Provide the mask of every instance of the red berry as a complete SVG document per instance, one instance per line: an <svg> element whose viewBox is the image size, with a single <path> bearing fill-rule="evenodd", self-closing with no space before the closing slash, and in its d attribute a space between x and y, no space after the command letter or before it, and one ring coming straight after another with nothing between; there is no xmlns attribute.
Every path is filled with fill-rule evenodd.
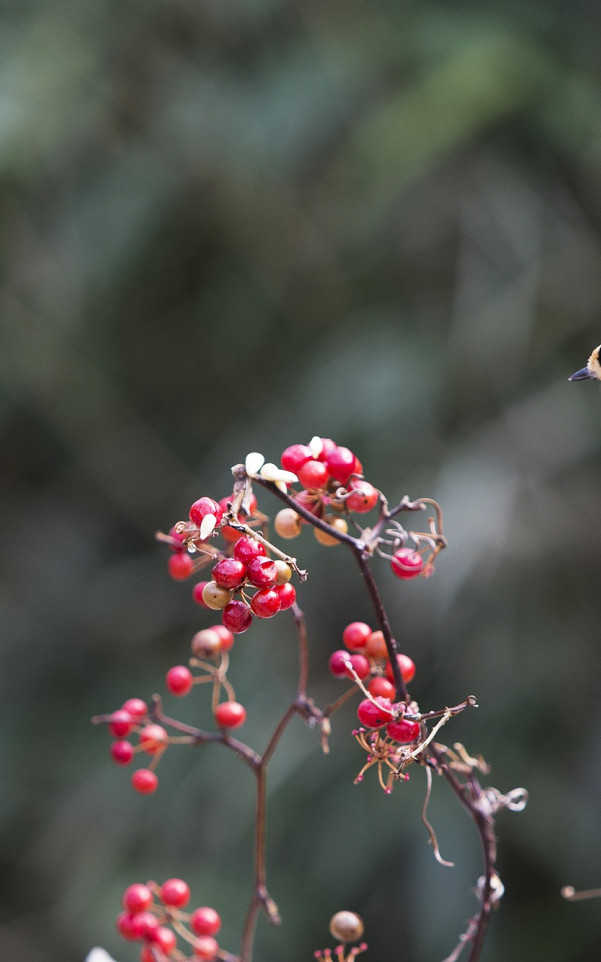
<svg viewBox="0 0 601 962"><path fill-rule="evenodd" d="M311 459L303 464L296 472L300 482L305 489L315 489L324 487L329 477L328 470L325 464L320 461Z"/></svg>
<svg viewBox="0 0 601 962"><path fill-rule="evenodd" d="M323 498L319 494L306 490L301 490L294 495L294 499L297 504L312 514L320 517L323 513ZM300 517L301 524L308 524L309 522Z"/></svg>
<svg viewBox="0 0 601 962"><path fill-rule="evenodd" d="M276 583L278 572L275 563L270 559L264 556L258 556L249 563L247 570L248 581L253 585L260 588L271 587Z"/></svg>
<svg viewBox="0 0 601 962"><path fill-rule="evenodd" d="M123 740L113 741L110 747L110 753L113 760L120 765L127 765L132 761L134 753L133 747L129 741Z"/></svg>
<svg viewBox="0 0 601 962"><path fill-rule="evenodd" d="M124 908L133 914L147 910L152 905L153 899L153 895L150 889L145 885L141 883L135 883L127 887L123 894L122 901Z"/></svg>
<svg viewBox="0 0 601 962"><path fill-rule="evenodd" d="M377 676L372 678L367 687L370 694L375 697L380 696L392 700L395 695L395 687L389 680L381 676Z"/></svg>
<svg viewBox="0 0 601 962"><path fill-rule="evenodd" d="M132 774L131 781L133 788L138 792L142 794L150 794L155 792L158 786L158 778L154 772L149 769L138 769Z"/></svg>
<svg viewBox="0 0 601 962"><path fill-rule="evenodd" d="M130 733L134 724L131 714L123 709L119 709L111 714L108 729L113 736L119 738Z"/></svg>
<svg viewBox="0 0 601 962"><path fill-rule="evenodd" d="M194 565L192 558L187 552L180 552L170 556L168 560L168 572L172 579L177 580L186 580L193 573Z"/></svg>
<svg viewBox="0 0 601 962"><path fill-rule="evenodd" d="M221 919L216 910L210 907L198 907L192 914L190 920L190 926L197 935L203 935L213 936L218 932L221 926Z"/></svg>
<svg viewBox="0 0 601 962"><path fill-rule="evenodd" d="M337 446L329 453L326 462L329 472L333 478L344 484L348 481L350 475L356 471L356 456L347 447Z"/></svg>
<svg viewBox="0 0 601 962"><path fill-rule="evenodd" d="M148 712L148 708L146 704L142 699L136 698L130 698L123 704L122 709L128 713L137 720L141 717L145 716Z"/></svg>
<svg viewBox="0 0 601 962"><path fill-rule="evenodd" d="M371 668L369 661L363 654L351 654L349 658L351 665L358 677L362 680L366 678L370 674ZM349 671L349 677L353 677L352 676Z"/></svg>
<svg viewBox="0 0 601 962"><path fill-rule="evenodd" d="M296 599L296 591L293 585L288 582L280 585L276 585L275 589L279 595L280 601L280 609L281 611L289 609L294 603Z"/></svg>
<svg viewBox="0 0 601 962"><path fill-rule="evenodd" d="M216 525L220 522L223 512L219 503L208 497L202 497L193 503L190 508L189 515L191 521L200 526L204 517L210 514L214 516L216 520Z"/></svg>
<svg viewBox="0 0 601 962"><path fill-rule="evenodd" d="M409 548L401 548L394 553L390 563L393 573L399 578L404 580L414 578L420 574L424 566L424 560L420 554Z"/></svg>
<svg viewBox="0 0 601 962"><path fill-rule="evenodd" d="M168 735L166 730L160 725L152 723L147 725L140 731L139 738L139 744L144 751L149 754L154 754L161 749L165 747L168 741Z"/></svg>
<svg viewBox="0 0 601 962"><path fill-rule="evenodd" d="M242 704L235 701L227 701L219 704L216 708L214 713L216 722L220 727L229 728L237 728L243 725L246 719L246 711Z"/></svg>
<svg viewBox="0 0 601 962"><path fill-rule="evenodd" d="M366 643L372 634L372 629L365 623L356 621L347 625L343 631L342 638L344 644L351 650L361 650L365 647Z"/></svg>
<svg viewBox="0 0 601 962"><path fill-rule="evenodd" d="M379 659L388 657L388 651L382 630L373 631L366 643L364 651L367 656Z"/></svg>
<svg viewBox="0 0 601 962"><path fill-rule="evenodd" d="M357 714L360 722L367 727L379 727L388 722L392 721L394 716L392 704L389 700L378 696L374 701L367 699L360 702L357 709Z"/></svg>
<svg viewBox="0 0 601 962"><path fill-rule="evenodd" d="M154 944L159 946L165 956L171 955L177 944L177 939L174 932L169 928L165 926L158 926L150 937L150 941Z"/></svg>
<svg viewBox="0 0 601 962"><path fill-rule="evenodd" d="M209 606L206 603L203 597L203 593L205 586L210 582L206 581L201 581L194 585L192 592L192 596L194 601L201 606L208 609Z"/></svg>
<svg viewBox="0 0 601 962"><path fill-rule="evenodd" d="M213 567L211 572L212 578L219 586L228 589L238 588L246 578L246 565L241 561L233 557L229 557L221 560Z"/></svg>
<svg viewBox="0 0 601 962"><path fill-rule="evenodd" d="M252 625L252 613L249 607L243 601L237 600L233 600L228 603L223 610L222 617L223 625L231 632L235 634L240 634L245 632Z"/></svg>
<svg viewBox="0 0 601 962"><path fill-rule="evenodd" d="M376 488L368 482L360 479L352 479L349 483L349 489L351 492L345 500L346 505L349 510L359 513L364 513L370 511L377 503L379 498L379 494Z"/></svg>
<svg viewBox="0 0 601 962"><path fill-rule="evenodd" d="M279 612L281 605L280 597L277 588L263 588L256 592L251 600L250 605L253 612L259 617L264 618L268 618L272 617Z"/></svg>
<svg viewBox="0 0 601 962"><path fill-rule="evenodd" d="M285 449L281 456L281 464L284 469L297 474L300 467L308 461L313 458L311 450L308 446L301 444L293 444Z"/></svg>
<svg viewBox="0 0 601 962"><path fill-rule="evenodd" d="M219 946L217 942L212 936L207 935L205 936L201 936L193 943L193 950L195 957L204 961L202 962L212 962L215 958L219 950Z"/></svg>
<svg viewBox="0 0 601 962"><path fill-rule="evenodd" d="M406 655L402 654L397 654L397 659L403 680L405 683L409 683L415 677L416 668L413 660ZM385 673L387 678L392 682L394 681L392 666L388 660L385 667Z"/></svg>
<svg viewBox="0 0 601 962"><path fill-rule="evenodd" d="M402 743L411 742L418 738L420 731L420 724L416 722L404 719L398 721L389 723L386 727L387 734L396 741Z"/></svg>
<svg viewBox="0 0 601 962"><path fill-rule="evenodd" d="M177 665L168 670L166 677L166 687L174 696L183 697L189 693L193 685L193 677L189 669L185 666Z"/></svg>
<svg viewBox="0 0 601 962"><path fill-rule="evenodd" d="M189 902L190 896L190 890L188 884L183 880L178 878L174 878L166 881L161 885L160 896L164 904L180 908L184 907Z"/></svg>
<svg viewBox="0 0 601 962"><path fill-rule="evenodd" d="M234 558L246 565L247 565L256 558L260 556L265 556L265 547L257 540L248 536L244 536L235 543L233 554Z"/></svg>
<svg viewBox="0 0 601 962"><path fill-rule="evenodd" d="M321 448L318 454L314 451L313 456L320 461L326 461L330 453L336 448L336 444L332 439L326 438L319 438L318 441L321 442ZM313 448L313 441L312 446Z"/></svg>

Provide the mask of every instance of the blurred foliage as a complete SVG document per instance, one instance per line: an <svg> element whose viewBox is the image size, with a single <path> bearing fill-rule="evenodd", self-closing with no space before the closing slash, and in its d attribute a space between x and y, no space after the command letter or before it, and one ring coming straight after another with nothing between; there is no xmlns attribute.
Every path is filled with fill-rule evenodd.
<svg viewBox="0 0 601 962"><path fill-rule="evenodd" d="M600 6L592 3L376 1L192 0L5 0L0 45L1 334L2 641L1 958L31 962L80 962L93 944L102 944L124 962L138 954L113 932L122 887L136 879L186 876L199 903L215 905L224 917L223 945L235 952L250 885L252 781L227 753L174 751L161 763L161 789L152 800L136 797L108 759L108 738L87 723L91 715L161 688L165 669L185 659L191 632L211 622L191 602L188 587L169 582L153 532L183 516L193 497L228 493L229 467L255 448L276 459L285 445L321 433L357 450L369 478L390 496L435 496L444 506L449 546L432 580L393 585L384 563L378 571L399 640L419 666L413 691L425 709L455 703L474 691L481 706L447 730L493 763L491 782L504 791L525 784L532 798L525 814L499 816L500 869L508 891L491 930L487 961L599 962L601 935L598 903L562 903L559 887L601 885L601 738L599 612L601 573L601 401L598 385L566 383L601 338L601 117ZM470 890L481 870L472 825L440 784L430 811L449 870L435 863L419 819L424 790L419 771L388 799L371 778L352 788L362 758L348 735L354 715L349 705L335 723L330 757L320 755L315 735L296 724L272 767L269 882L285 918L279 931L260 926L257 959L305 962L328 941L329 914L346 906L365 916L370 961L442 959L476 905ZM297 552L312 574L301 594L313 643L313 694L322 704L340 690L323 669L347 619L371 617L351 560L316 546L305 531ZM249 711L248 739L258 745L295 688L294 636L283 615L237 641L232 678Z"/></svg>

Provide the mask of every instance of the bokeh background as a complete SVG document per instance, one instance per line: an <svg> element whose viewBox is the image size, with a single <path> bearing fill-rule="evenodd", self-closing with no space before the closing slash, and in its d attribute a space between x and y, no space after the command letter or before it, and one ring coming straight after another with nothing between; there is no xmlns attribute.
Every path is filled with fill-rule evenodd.
<svg viewBox="0 0 601 962"><path fill-rule="evenodd" d="M253 781L228 752L171 750L161 764L158 795L141 799L108 758L109 735L90 726L90 716L159 689L167 667L186 660L191 634L212 620L191 601L189 585L170 582L154 532L184 516L194 497L229 493L230 466L255 449L276 461L283 447L321 433L355 449L370 479L391 498L432 496L444 507L449 546L432 579L393 584L385 563L375 566L398 638L419 667L413 690L424 708L442 707L475 692L481 708L456 720L446 734L492 762L491 785L530 790L528 810L498 817L499 866L507 891L484 954L488 962L598 962L601 952L600 902L569 904L559 898L561 885L601 886L601 653L601 395L598 384L566 381L601 339L601 7L594 3L283 0L5 0L0 39L0 152L1 246L0 449L2 498L1 957L17 962L81 962L91 945L102 944L122 962L137 959L137 948L117 939L113 922L124 886L132 881L183 875L197 904L213 904L223 915L222 945L235 952L251 882ZM355 714L350 705L335 718L331 756L323 758L314 733L295 723L272 766L268 881L285 919L278 931L259 926L257 960L304 962L330 941L327 919L344 906L365 916L370 962L438 962L450 952L476 904L470 891L482 867L472 825L440 783L429 812L451 870L435 863L419 818L424 786L419 772L387 798L372 779L351 785L362 758L349 736ZM324 668L347 620L372 618L350 557L321 548L306 530L294 547L311 576L301 593L312 644L312 693L322 705L341 690ZM248 710L247 739L258 747L295 688L295 636L284 614L237 639L231 677ZM168 708L190 720L208 720L200 693Z"/></svg>

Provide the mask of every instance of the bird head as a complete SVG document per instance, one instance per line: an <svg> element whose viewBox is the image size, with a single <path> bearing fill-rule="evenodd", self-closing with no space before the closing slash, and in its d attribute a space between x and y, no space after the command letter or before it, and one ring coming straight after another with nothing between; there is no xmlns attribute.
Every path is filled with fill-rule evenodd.
<svg viewBox="0 0 601 962"><path fill-rule="evenodd" d="M601 380L601 364L600 359L601 345L598 345L591 354L585 367L579 370L569 377L568 381L573 381L587 379L596 379Z"/></svg>

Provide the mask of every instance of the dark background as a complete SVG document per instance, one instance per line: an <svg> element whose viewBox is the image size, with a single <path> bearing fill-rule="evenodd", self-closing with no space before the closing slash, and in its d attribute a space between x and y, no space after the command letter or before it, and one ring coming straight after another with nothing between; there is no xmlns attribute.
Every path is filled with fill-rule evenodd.
<svg viewBox="0 0 601 962"><path fill-rule="evenodd" d="M493 763L490 783L504 791L526 785L531 800L524 814L501 813L499 866L507 891L483 957L490 962L598 962L601 952L599 902L566 904L559 888L601 886L600 794L601 400L598 384L566 381L601 339L601 6L591 3L435 2L226 0L7 0L0 39L0 191L2 248L0 386L2 528L1 956L14 962L80 962L94 943L125 962L138 954L113 931L121 893L128 882L180 875L190 880L195 904L213 904L223 916L222 945L235 952L251 883L252 779L228 752L171 750L161 764L159 792L150 799L137 796L108 757L108 735L88 724L91 716L162 688L165 669L186 659L190 635L212 621L165 572L165 550L153 542L153 532L184 516L194 497L229 493L229 468L253 449L276 461L283 447L321 433L355 449L370 479L391 498L431 496L442 502L449 544L432 579L395 584L384 563L375 566L399 641L419 665L413 691L423 708L442 707L475 692L481 708L456 720L446 733ZM370 961L441 962L476 906L470 891L482 868L472 825L440 782L429 812L451 870L435 863L419 818L424 788L420 771L386 798L372 777L353 788L362 755L349 736L355 716L350 706L335 719L331 756L320 755L315 734L295 723L272 766L269 882L285 920L280 930L259 927L257 960L305 962L329 940L329 915L346 906L365 916ZM312 640L312 692L322 705L341 689L324 668L347 620L371 617L351 559L340 549L319 549L307 530L294 548L311 573L301 596ZM290 621L283 614L237 640L230 674L249 715L245 736L258 747L295 688L296 654ZM207 718L200 693L168 708L191 720Z"/></svg>

